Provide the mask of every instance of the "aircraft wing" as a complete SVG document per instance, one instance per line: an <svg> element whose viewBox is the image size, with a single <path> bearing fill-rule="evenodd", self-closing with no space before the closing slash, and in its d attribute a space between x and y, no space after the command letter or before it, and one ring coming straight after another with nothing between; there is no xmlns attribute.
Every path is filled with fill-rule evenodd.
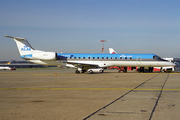
<svg viewBox="0 0 180 120"><path fill-rule="evenodd" d="M97 67L100 65L96 64L91 64L87 63L73 62L67 62L67 64L71 64L75 66L76 67L80 66L87 67L94 67L92 68Z"/></svg>

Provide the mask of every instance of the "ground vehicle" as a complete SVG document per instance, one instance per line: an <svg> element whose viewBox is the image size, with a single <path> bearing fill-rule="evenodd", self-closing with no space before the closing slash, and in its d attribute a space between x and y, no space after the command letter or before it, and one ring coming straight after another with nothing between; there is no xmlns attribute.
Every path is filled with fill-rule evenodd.
<svg viewBox="0 0 180 120"><path fill-rule="evenodd" d="M15 68L7 67L0 67L0 70L17 70Z"/></svg>
<svg viewBox="0 0 180 120"><path fill-rule="evenodd" d="M88 72L90 73L97 72L103 73L104 71L104 69L102 68L97 68L95 69L88 69L87 73Z"/></svg>

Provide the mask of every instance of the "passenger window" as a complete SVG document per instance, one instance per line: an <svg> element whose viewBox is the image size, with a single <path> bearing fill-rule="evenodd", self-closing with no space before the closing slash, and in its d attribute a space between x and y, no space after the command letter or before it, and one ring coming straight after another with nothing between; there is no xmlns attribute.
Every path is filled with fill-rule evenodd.
<svg viewBox="0 0 180 120"><path fill-rule="evenodd" d="M113 59L113 57L110 58Z"/></svg>
<svg viewBox="0 0 180 120"><path fill-rule="evenodd" d="M90 59L90 57L87 58Z"/></svg>
<svg viewBox="0 0 180 120"><path fill-rule="evenodd" d="M96 58L99 59L99 57Z"/></svg>
<svg viewBox="0 0 180 120"><path fill-rule="evenodd" d="M104 57L101 58L104 59Z"/></svg>
<svg viewBox="0 0 180 120"><path fill-rule="evenodd" d="M82 58L85 59L85 57Z"/></svg>
<svg viewBox="0 0 180 120"><path fill-rule="evenodd" d="M114 58L117 59L117 57Z"/></svg>
<svg viewBox="0 0 180 120"><path fill-rule="evenodd" d="M81 57L78 58L81 59Z"/></svg>
<svg viewBox="0 0 180 120"><path fill-rule="evenodd" d="M122 57L119 58L122 59Z"/></svg>
<svg viewBox="0 0 180 120"><path fill-rule="evenodd" d="M127 59L127 57L124 58Z"/></svg>
<svg viewBox="0 0 180 120"><path fill-rule="evenodd" d="M76 59L76 57L73 58Z"/></svg>
<svg viewBox="0 0 180 120"><path fill-rule="evenodd" d="M132 59L132 57L129 58Z"/></svg>
<svg viewBox="0 0 180 120"><path fill-rule="evenodd" d="M105 58L108 59L108 57Z"/></svg>
<svg viewBox="0 0 180 120"><path fill-rule="evenodd" d="M95 57L92 58L95 59Z"/></svg>

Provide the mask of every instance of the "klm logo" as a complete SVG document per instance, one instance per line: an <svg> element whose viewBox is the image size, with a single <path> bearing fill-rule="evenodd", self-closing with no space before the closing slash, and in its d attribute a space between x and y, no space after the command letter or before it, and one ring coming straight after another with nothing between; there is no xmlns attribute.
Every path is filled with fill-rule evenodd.
<svg viewBox="0 0 180 120"><path fill-rule="evenodd" d="M31 48L27 47L29 46L24 46L24 48L21 48L21 51L31 51Z"/></svg>

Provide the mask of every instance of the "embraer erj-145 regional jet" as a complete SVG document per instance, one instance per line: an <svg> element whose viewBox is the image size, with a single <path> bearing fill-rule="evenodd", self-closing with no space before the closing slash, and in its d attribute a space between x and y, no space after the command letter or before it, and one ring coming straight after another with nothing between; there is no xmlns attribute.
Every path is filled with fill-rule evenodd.
<svg viewBox="0 0 180 120"><path fill-rule="evenodd" d="M166 60L162 59L158 56L154 54L105 54L99 54L79 53L63 53L49 52L37 50L33 49L32 47L25 38L14 37L8 36L4 36L6 37L14 39L17 45L21 58L33 63L45 65L51 65L64 66L77 68L76 73L83 73L89 70L90 69L104 68L114 66L120 66L127 67L125 66L140 67L150 67L148 68L159 67L174 66L176 65Z"/></svg>

